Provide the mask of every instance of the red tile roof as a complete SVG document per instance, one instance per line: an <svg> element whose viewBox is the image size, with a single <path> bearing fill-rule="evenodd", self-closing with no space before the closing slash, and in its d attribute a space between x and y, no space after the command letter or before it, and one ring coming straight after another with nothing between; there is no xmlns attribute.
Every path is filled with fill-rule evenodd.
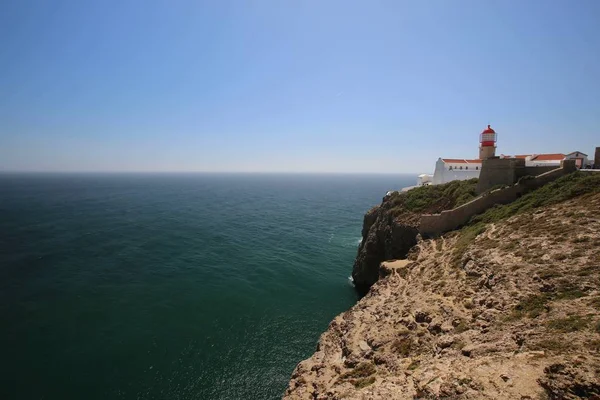
<svg viewBox="0 0 600 400"><path fill-rule="evenodd" d="M564 154L557 153L555 154L540 154L533 157L532 160L539 161L560 161L564 159L565 158Z"/></svg>
<svg viewBox="0 0 600 400"><path fill-rule="evenodd" d="M443 159L441 160L445 163L449 163L476 164L481 164L482 162L482 160L478 159L469 159L471 160L465 159Z"/></svg>

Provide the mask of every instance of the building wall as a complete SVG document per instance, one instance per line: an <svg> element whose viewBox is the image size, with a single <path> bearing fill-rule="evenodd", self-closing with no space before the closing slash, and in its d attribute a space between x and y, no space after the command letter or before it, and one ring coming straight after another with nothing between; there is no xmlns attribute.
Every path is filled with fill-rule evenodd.
<svg viewBox="0 0 600 400"><path fill-rule="evenodd" d="M498 204L507 204L512 202L522 195L530 191L538 188L548 183L576 170L575 164L573 160L565 160L562 166L542 174L532 179L527 179L509 187L504 189L498 189L483 195L464 205L451 210L444 211L440 214L428 215L422 215L420 222L419 233L425 237L432 237L448 231L453 230L465 224L475 215L479 214L492 207Z"/></svg>
<svg viewBox="0 0 600 400"><path fill-rule="evenodd" d="M596 147L595 151L594 162L594 169L600 169L600 147Z"/></svg>
<svg viewBox="0 0 600 400"><path fill-rule="evenodd" d="M440 158L436 163L436 165L433 180L433 184L441 184L456 180L466 180L479 177L481 170L481 165L477 164L451 163L446 163ZM452 166L452 170L448 169Z"/></svg>
<svg viewBox="0 0 600 400"><path fill-rule="evenodd" d="M443 162L440 157L436 163L435 169L434 172L434 176L432 182L434 185L441 184L444 178L444 162Z"/></svg>
<svg viewBox="0 0 600 400"><path fill-rule="evenodd" d="M589 163L588 157L582 153L576 152L566 156L566 159L572 159L576 161L576 164L578 168L585 168Z"/></svg>
<svg viewBox="0 0 600 400"><path fill-rule="evenodd" d="M422 174L417 177L417 186L421 186L426 184L430 184L432 182L433 178L433 176L428 174Z"/></svg>

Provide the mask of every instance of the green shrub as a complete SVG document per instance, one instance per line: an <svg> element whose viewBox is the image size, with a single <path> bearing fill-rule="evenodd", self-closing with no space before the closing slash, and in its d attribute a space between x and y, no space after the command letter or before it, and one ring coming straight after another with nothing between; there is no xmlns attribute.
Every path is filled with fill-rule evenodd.
<svg viewBox="0 0 600 400"><path fill-rule="evenodd" d="M547 326L551 329L556 330L562 332L573 332L582 330L586 328L590 321L579 316L568 316L570 317L560 319L552 320L547 323Z"/></svg>
<svg viewBox="0 0 600 400"><path fill-rule="evenodd" d="M341 375L341 379L361 378L365 378L375 373L376 369L373 363L369 362L363 362L358 365L352 370Z"/></svg>
<svg viewBox="0 0 600 400"><path fill-rule="evenodd" d="M391 195L390 200L392 204L391 210L393 214L397 216L407 212L418 213L426 211L429 212L439 212L443 210L451 209L466 203L477 197L476 188L478 180L476 178L464 181L453 181L446 184L423 186L412 189L407 192L398 192Z"/></svg>
<svg viewBox="0 0 600 400"><path fill-rule="evenodd" d="M548 350L556 352L564 352L571 349L572 347L571 343L567 341L563 340L555 339L546 339L542 340L531 346L535 350Z"/></svg>
<svg viewBox="0 0 600 400"><path fill-rule="evenodd" d="M549 294L540 294L538 295L532 295L520 301L516 307L512 315L511 314L511 319L515 319L520 318L524 316L528 316L530 318L536 318L544 312L548 311L549 309L548 303L550 299Z"/></svg>
<svg viewBox="0 0 600 400"><path fill-rule="evenodd" d="M359 379L354 382L354 386L358 389L360 389L368 386L374 383L376 379L374 376L371 376L371 377Z"/></svg>
<svg viewBox="0 0 600 400"><path fill-rule="evenodd" d="M410 364L408 365L407 369L412 371L418 368L420 364L420 361L418 360L412 360Z"/></svg>
<svg viewBox="0 0 600 400"><path fill-rule="evenodd" d="M580 289L574 284L570 282L566 281L567 282L563 282L559 282L559 286L557 287L556 294L556 300L564 300L562 299L570 300L580 298L588 295Z"/></svg>
<svg viewBox="0 0 600 400"><path fill-rule="evenodd" d="M403 337L405 338L397 339L393 342L391 347L393 351L398 353L404 357L408 357L411 351L412 347L412 340L407 337Z"/></svg>

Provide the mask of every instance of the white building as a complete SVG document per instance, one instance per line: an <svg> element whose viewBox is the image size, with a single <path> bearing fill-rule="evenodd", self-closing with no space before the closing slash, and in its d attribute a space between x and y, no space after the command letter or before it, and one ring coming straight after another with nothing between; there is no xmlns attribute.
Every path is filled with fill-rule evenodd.
<svg viewBox="0 0 600 400"><path fill-rule="evenodd" d="M433 180L433 175L429 174L422 174L418 176L417 181L417 186L422 186L431 185Z"/></svg>
<svg viewBox="0 0 600 400"><path fill-rule="evenodd" d="M567 154L564 159L575 159L577 168L581 169L582 168L590 167L594 164L588 159L588 155L578 151Z"/></svg>
<svg viewBox="0 0 600 400"><path fill-rule="evenodd" d="M445 159L439 158L436 165L432 182L434 184L441 184L456 180L466 180L479 177L480 172L482 165L482 160L476 159Z"/></svg>
<svg viewBox="0 0 600 400"><path fill-rule="evenodd" d="M554 166L559 167L562 160L568 159L572 159L576 160L576 166L579 168L584 168L590 164L590 160L588 160L588 155L579 151L577 151L565 155L561 153L545 154L518 155L512 156L501 155L501 158L520 158L525 159L526 165L527 167L542 166Z"/></svg>

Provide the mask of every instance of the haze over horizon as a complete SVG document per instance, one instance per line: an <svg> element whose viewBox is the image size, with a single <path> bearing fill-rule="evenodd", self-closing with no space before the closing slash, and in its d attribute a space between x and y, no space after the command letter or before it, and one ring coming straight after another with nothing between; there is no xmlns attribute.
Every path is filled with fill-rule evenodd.
<svg viewBox="0 0 600 400"><path fill-rule="evenodd" d="M479 133L489 123L498 133L498 153L515 154L582 151L593 157L594 146L600 146L600 1L473 1L285 2L109 1L93 3L70 0L55 2L9 0L0 4L0 92L0 171L131 172L324 172L409 173L432 172L437 157L476 158Z"/></svg>

